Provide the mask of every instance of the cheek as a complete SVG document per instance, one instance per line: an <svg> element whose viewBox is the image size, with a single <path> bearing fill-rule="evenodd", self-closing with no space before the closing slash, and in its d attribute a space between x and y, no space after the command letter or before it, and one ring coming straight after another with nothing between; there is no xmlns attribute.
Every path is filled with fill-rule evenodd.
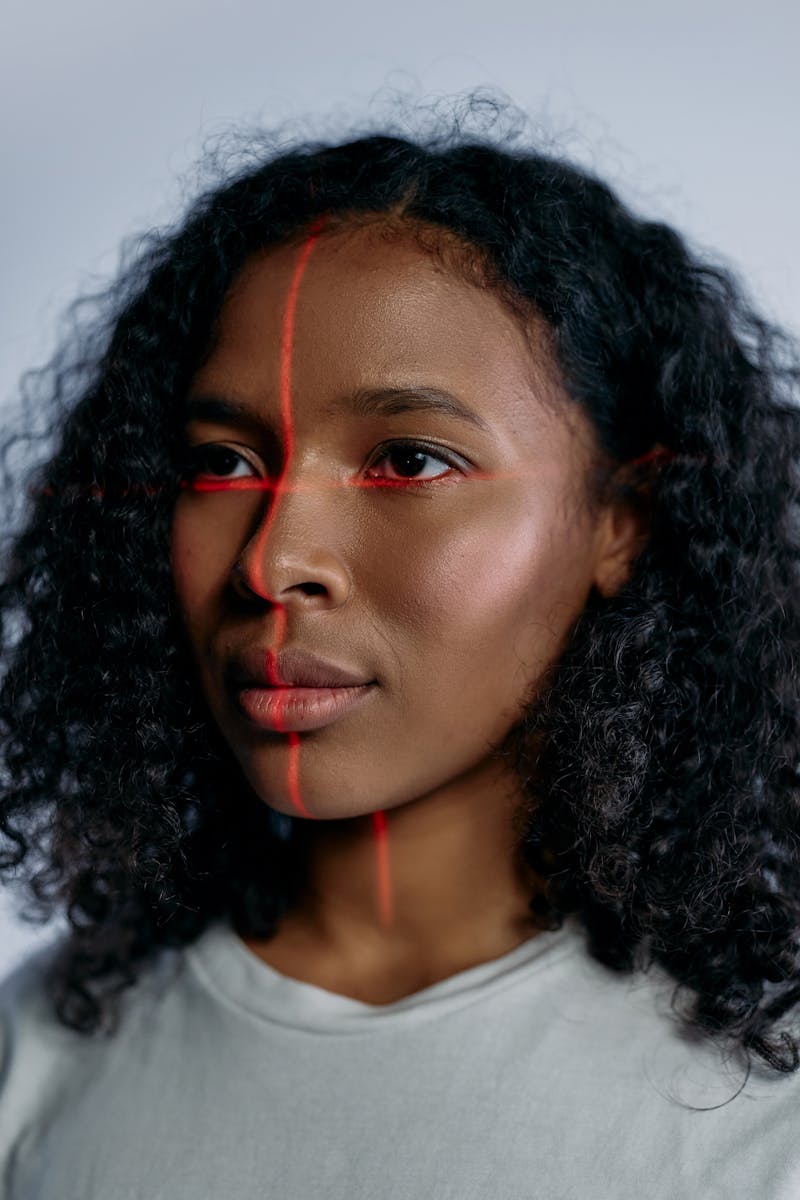
<svg viewBox="0 0 800 1200"><path fill-rule="evenodd" d="M502 504L471 513L468 518L435 530L431 525L385 560L390 568L383 578L386 612L394 614L398 643L406 647L407 694L424 698L441 711L462 711L482 698L481 708L496 712L514 704L522 689L556 657L573 622L584 606L589 590L588 551L580 527L565 520L550 500L509 505L507 497Z"/></svg>
<svg viewBox="0 0 800 1200"><path fill-rule="evenodd" d="M208 512L202 513L179 500L176 505L171 528L170 549L170 563L176 598L185 618L190 619L201 614L219 589L226 570L231 568L224 550L226 534L210 519Z"/></svg>
<svg viewBox="0 0 800 1200"><path fill-rule="evenodd" d="M579 555L561 521L557 526L552 506L519 505L515 510L505 503L436 528L432 523L419 530L401 547L396 540L394 553L383 556L387 597L404 598L404 612L416 636L445 642L449 651L455 650L466 635L480 632L484 640L503 636L504 630L518 619L543 618L549 608L574 592L577 581L575 572L568 567Z"/></svg>

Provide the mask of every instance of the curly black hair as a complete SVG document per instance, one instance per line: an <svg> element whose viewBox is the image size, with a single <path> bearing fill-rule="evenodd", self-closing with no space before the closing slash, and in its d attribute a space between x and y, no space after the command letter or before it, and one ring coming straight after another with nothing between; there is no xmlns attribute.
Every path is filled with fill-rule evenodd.
<svg viewBox="0 0 800 1200"><path fill-rule="evenodd" d="M611 464L635 464L621 479L610 469L592 482L597 504L621 487L633 498L645 480L651 534L624 587L610 598L593 591L561 657L501 749L522 780L525 800L518 817L519 851L547 884L530 909L550 929L577 912L595 958L620 972L662 964L689 998L682 1026L782 1072L798 1069L798 1044L783 1021L800 997L800 929L797 508L800 411L794 398L800 367L791 337L757 313L731 269L705 261L666 223L639 218L604 182L553 153L449 128L414 137L384 130L337 140L252 140L248 160L200 193L178 226L142 238L79 342L69 343L38 373L37 413L56 440L45 461L26 471L24 517L9 535L0 593L2 628L0 867L7 882L25 894L34 923L65 911L69 927L51 977L59 1021L86 1034L115 1028L119 997L161 947L187 945L223 913L254 937L270 937L305 887L310 822L275 813L252 792L201 698L173 589L169 557L171 514L182 482L179 401L206 351L226 290L249 254L307 232L319 218L357 225L385 214L464 246L499 294L547 321L568 397L589 415ZM21 428L2 447L7 503L20 488L5 463L12 443L37 436Z"/></svg>

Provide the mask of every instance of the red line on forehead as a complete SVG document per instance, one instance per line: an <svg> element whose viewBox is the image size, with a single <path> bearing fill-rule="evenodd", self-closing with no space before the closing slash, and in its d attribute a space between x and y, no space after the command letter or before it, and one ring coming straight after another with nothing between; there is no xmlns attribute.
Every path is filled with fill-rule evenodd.
<svg viewBox="0 0 800 1200"><path fill-rule="evenodd" d="M303 244L293 271L286 302L282 324L280 355L280 397L281 417L284 435L286 440L286 455L284 473L292 456L294 440L294 431L291 410L291 373L297 298L301 281L314 243L318 240L324 223L324 216L315 220L308 235Z"/></svg>

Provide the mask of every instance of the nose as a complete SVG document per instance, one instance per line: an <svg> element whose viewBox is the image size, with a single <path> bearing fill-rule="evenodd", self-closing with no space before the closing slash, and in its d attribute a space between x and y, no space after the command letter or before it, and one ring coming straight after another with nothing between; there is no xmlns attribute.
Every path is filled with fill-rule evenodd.
<svg viewBox="0 0 800 1200"><path fill-rule="evenodd" d="M318 474L293 472L278 481L252 535L232 568L231 585L238 596L251 601L258 599L284 605L293 603L316 608L336 608L346 603L352 589L352 579L344 551L346 537L343 525L347 518L347 489L338 487L329 479L324 479Z"/></svg>

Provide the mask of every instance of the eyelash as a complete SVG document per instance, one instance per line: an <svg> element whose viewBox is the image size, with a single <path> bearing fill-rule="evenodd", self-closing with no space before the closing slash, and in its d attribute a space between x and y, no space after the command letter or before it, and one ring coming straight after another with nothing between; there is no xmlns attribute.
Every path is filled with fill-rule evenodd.
<svg viewBox="0 0 800 1200"><path fill-rule="evenodd" d="M454 457L446 454L442 447L411 439L397 439L385 445L367 469L370 470L390 457L392 452L400 448L440 461L452 469L460 470L460 464ZM203 458L213 450L222 450L251 465L247 459L237 451L223 443L209 442L189 449L186 453L182 477L186 479L193 479L199 472ZM432 479L417 480L412 478L385 481L390 486L428 486L441 482L450 476L443 474Z"/></svg>

